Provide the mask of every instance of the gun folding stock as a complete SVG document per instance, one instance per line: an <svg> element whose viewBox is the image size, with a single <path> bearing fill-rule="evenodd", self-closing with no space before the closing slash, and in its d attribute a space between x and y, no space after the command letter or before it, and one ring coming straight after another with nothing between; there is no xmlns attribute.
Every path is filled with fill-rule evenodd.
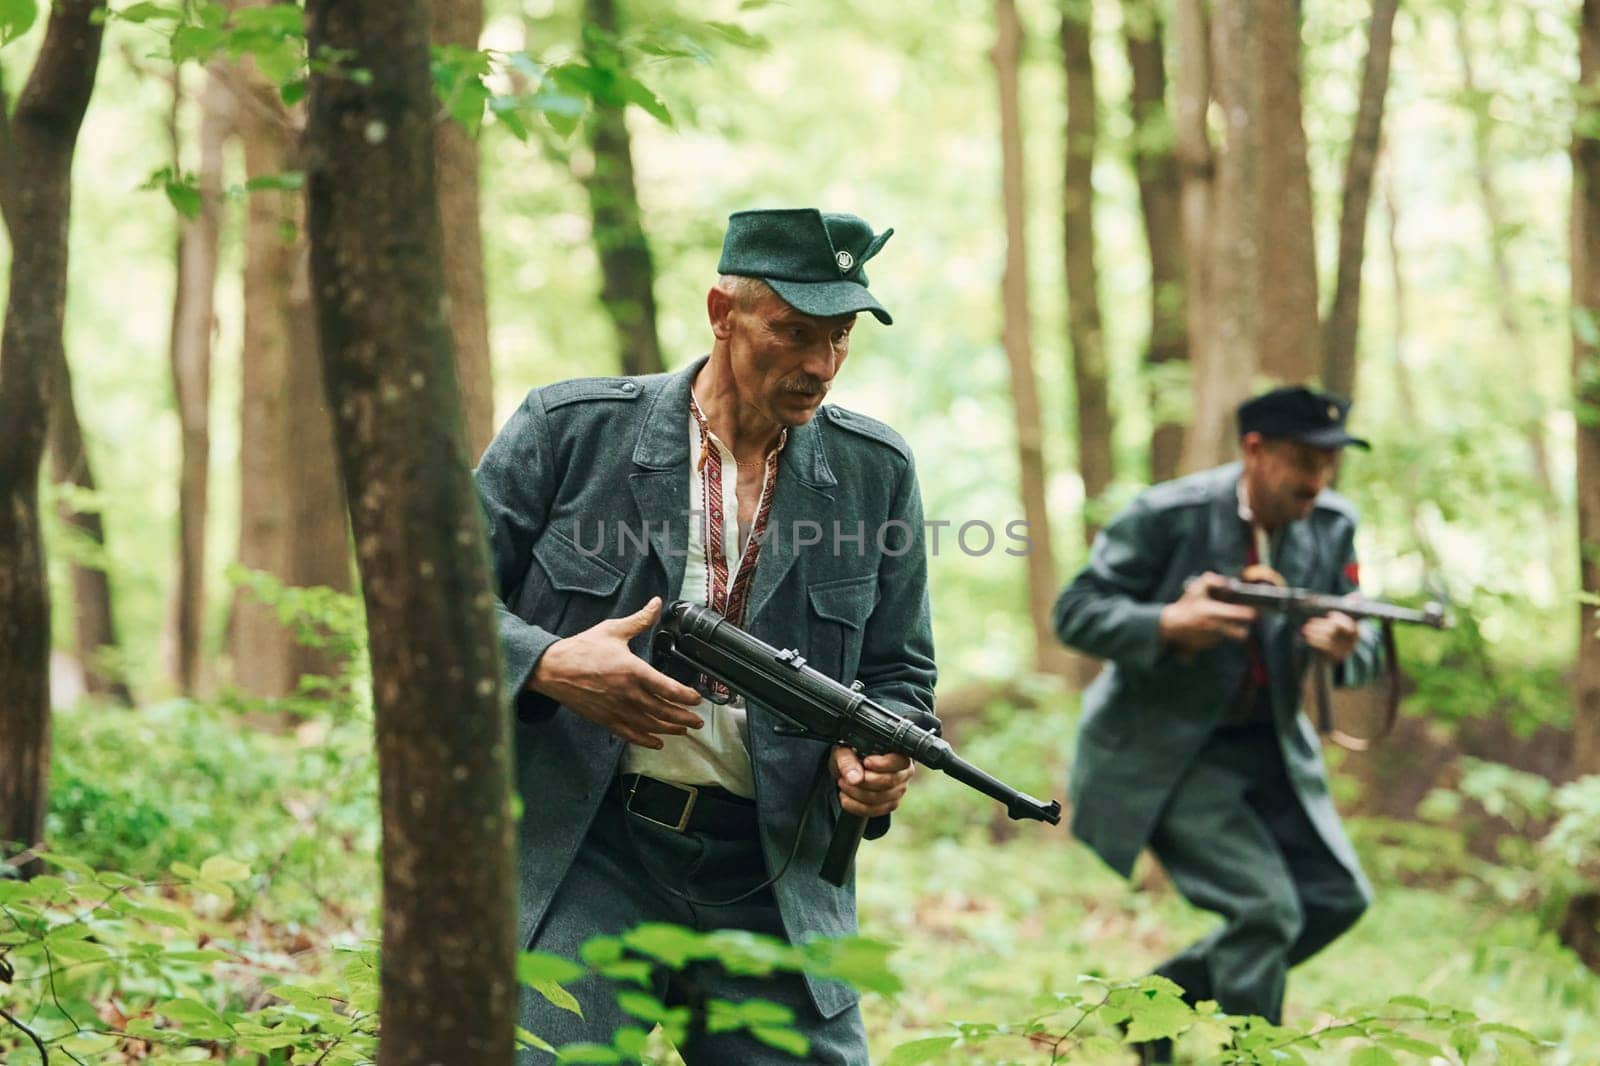
<svg viewBox="0 0 1600 1066"><path fill-rule="evenodd" d="M865 696L859 682L846 686L812 668L798 651L776 649L739 628L708 607L681 601L667 607L651 648L655 667L696 688L707 677L785 720L787 733L851 747L862 754L898 754L939 771L1004 804L1011 819L1060 823L1060 802L1044 802L1018 791L957 756L949 744L933 732ZM821 873L831 884L842 884L866 820L842 814Z"/></svg>

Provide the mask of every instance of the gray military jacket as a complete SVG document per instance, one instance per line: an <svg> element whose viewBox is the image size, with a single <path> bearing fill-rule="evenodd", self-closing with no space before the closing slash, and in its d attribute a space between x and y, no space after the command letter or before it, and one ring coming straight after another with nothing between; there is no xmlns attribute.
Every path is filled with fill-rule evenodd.
<svg viewBox="0 0 1600 1066"><path fill-rule="evenodd" d="M691 379L705 359L673 374L568 381L533 390L492 442L475 474L486 521L496 590L505 690L513 698L516 784L525 806L518 830L519 943L527 945L568 869L623 755L623 740L523 686L549 645L604 620L633 613L655 595L670 603L683 583L689 526L689 400ZM780 457L777 487L746 613L746 628L773 646L798 648L818 670L845 681L860 679L868 696L932 727L935 680L920 496L910 449L893 429L864 416L826 404L809 424L791 429ZM793 848L809 796L815 796L797 856L773 888L790 939L849 934L857 929L853 883L836 889L817 875L838 807L835 787L812 788L827 745L789 735L776 717L756 704L749 707L749 736L763 849L770 870L777 871ZM839 983L811 982L819 1010L830 1017L854 1003L854 993ZM649 632L633 642L634 653L648 658Z"/></svg>
<svg viewBox="0 0 1600 1066"><path fill-rule="evenodd" d="M1096 539L1088 565L1061 594L1055 608L1055 627L1064 643L1110 661L1083 696L1084 710L1070 782L1073 832L1125 877L1148 840L1175 784L1230 708L1248 668L1247 647L1231 641L1186 659L1162 648L1157 635L1161 608L1181 596L1186 580L1207 570L1236 576L1246 563L1246 528L1238 513L1236 489L1243 468L1235 463L1151 487L1120 513ZM1311 653L1298 638L1298 625L1281 614L1266 614L1261 624L1273 713L1289 777L1312 823L1333 854L1360 880L1359 865L1332 802L1316 732L1299 710L1302 681ZM1287 525L1274 544L1272 564L1291 585L1340 594L1354 591L1356 515L1350 503L1332 491L1320 493L1310 517ZM1364 622L1357 649L1335 673L1336 684L1363 684L1377 673L1382 657L1380 634L1375 623Z"/></svg>

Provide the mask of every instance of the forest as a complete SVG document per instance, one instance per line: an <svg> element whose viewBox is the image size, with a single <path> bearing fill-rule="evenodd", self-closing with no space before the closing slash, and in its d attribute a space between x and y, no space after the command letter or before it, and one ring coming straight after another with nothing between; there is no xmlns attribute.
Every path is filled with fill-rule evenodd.
<svg viewBox="0 0 1600 1066"><path fill-rule="evenodd" d="M741 1032L776 1055L817 1062L791 1009L758 997L686 1008L652 993L646 977L713 966L735 975L842 981L856 990L873 1063L1132 1063L1163 1039L1192 1063L1600 1064L1600 1L1585 0L957 0L909 6L833 0L0 0L0 991L0 1063L307 1064L676 1063L694 1033ZM893 326L862 314L828 402L894 427L920 479L941 733L965 758L1032 796L1065 801L1098 659L1062 644L1056 599L1151 487L1238 459L1237 405L1272 387L1304 383L1351 402L1337 490L1360 516L1354 541L1363 593L1407 608L1439 603L1452 625L1396 627L1397 719L1386 727L1387 682L1334 693L1325 785L1371 889L1371 904L1349 932L1289 973L1282 1018L1266 1019L1193 997L1151 969L1217 924L1148 850L1122 878L1062 824L1025 823L943 774L919 769L887 835L863 843L854 869L859 936L806 939L648 923L590 941L577 962L518 943L518 835L552 801L517 764L518 694L505 691L495 582L473 470L534 389L575 379L680 373L714 347L706 303L734 211L817 207L895 230L870 267ZM603 1039L555 1046L519 1022L519 996L574 1010L573 987L612 981L631 1021Z"/></svg>

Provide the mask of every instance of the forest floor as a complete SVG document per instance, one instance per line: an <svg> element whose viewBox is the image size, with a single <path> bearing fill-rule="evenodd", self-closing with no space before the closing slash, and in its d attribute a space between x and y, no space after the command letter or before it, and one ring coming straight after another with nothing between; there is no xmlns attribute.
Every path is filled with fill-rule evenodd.
<svg viewBox="0 0 1600 1066"><path fill-rule="evenodd" d="M375 936L377 827L369 722L313 720L275 734L241 726L240 710L174 703L125 712L81 707L58 715L49 833L52 850L144 880L161 880L173 867L227 854L253 870L233 906L205 908L208 936L292 971L326 969L336 951ZM893 999L868 993L862 1003L875 1063L908 1041L952 1033L951 1022L1022 1024L1059 993L1082 994L1081 975L1130 980L1211 926L1210 917L1190 909L1149 866L1128 886L1060 827L1006 822L989 801L934 773L920 774L889 836L864 845L857 865L862 933L897 945L890 963L905 986ZM1600 977L1586 970L1542 925L1533 905L1492 891L1484 877L1432 877L1425 885L1400 872L1437 865L1425 841L1396 844L1360 822L1351 829L1376 887L1376 903L1352 932L1290 975L1287 1022L1305 1029L1397 995L1414 996L1530 1031L1546 1042L1532 1061L1567 1066L1600 1064ZM1006 716L961 737L962 754L1036 796L1060 796L1073 725L1069 712ZM1049 1063L1050 1052L1021 1038L1001 1036L949 1050L934 1062ZM1060 1061L1126 1063L1133 1057L1113 1049ZM1310 1063L1351 1061L1347 1048L1305 1052ZM222 986L216 992L238 1003L261 991ZM1089 1018L1074 1035L1108 1031L1099 1018ZM1045 1026L1058 1034L1074 1021L1070 1012ZM0 1032L0 1061L17 1048Z"/></svg>

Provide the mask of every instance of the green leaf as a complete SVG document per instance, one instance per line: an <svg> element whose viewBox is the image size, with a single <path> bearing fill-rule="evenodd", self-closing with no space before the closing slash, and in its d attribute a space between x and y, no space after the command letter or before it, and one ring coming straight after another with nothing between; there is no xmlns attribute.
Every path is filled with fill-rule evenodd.
<svg viewBox="0 0 1600 1066"><path fill-rule="evenodd" d="M558 1060L564 1063L597 1064L607 1066L621 1062L622 1058L616 1051L609 1047L593 1043L584 1042L565 1045L557 1051Z"/></svg>
<svg viewBox="0 0 1600 1066"><path fill-rule="evenodd" d="M573 994L555 982L546 980L533 980L525 983L556 1007L582 1017L583 1013L581 1006Z"/></svg>
<svg viewBox="0 0 1600 1066"><path fill-rule="evenodd" d="M263 6L241 7L234 12L233 23L236 29L282 38L301 38L305 37L304 13L299 6L291 4L272 4Z"/></svg>
<svg viewBox="0 0 1600 1066"><path fill-rule="evenodd" d="M736 46L749 49L760 49L765 48L768 42L763 38L746 30L742 27L732 23L717 21L707 21L704 25Z"/></svg>
<svg viewBox="0 0 1600 1066"><path fill-rule="evenodd" d="M1510 1036L1537 1045L1543 1043L1540 1039L1529 1031L1507 1024L1490 1022L1481 1024L1478 1029L1480 1034L1489 1034Z"/></svg>
<svg viewBox="0 0 1600 1066"><path fill-rule="evenodd" d="M701 934L680 926L663 923L645 923L627 932L622 937L625 945L637 952L657 959L674 969L681 969L690 959L703 958L707 956L707 945Z"/></svg>
<svg viewBox="0 0 1600 1066"><path fill-rule="evenodd" d="M203 63L222 49L227 40L227 32L219 27L187 25L178 27L172 35L170 47L172 63L179 64L191 60Z"/></svg>
<svg viewBox="0 0 1600 1066"><path fill-rule="evenodd" d="M537 981L565 983L579 979L585 972L582 966L564 957L549 953L534 951L523 951L518 953L516 964L516 975L519 983L530 985Z"/></svg>
<svg viewBox="0 0 1600 1066"><path fill-rule="evenodd" d="M556 1049L548 1042L522 1027L518 1026L515 1031L515 1035L520 1047L532 1048L554 1054Z"/></svg>
<svg viewBox="0 0 1600 1066"><path fill-rule="evenodd" d="M111 951L102 945L85 940L60 940L50 942L50 954L56 962L68 964L89 964L107 961L113 957Z"/></svg>
<svg viewBox="0 0 1600 1066"><path fill-rule="evenodd" d="M37 0L0 0L0 47L21 36L32 26L37 17Z"/></svg>
<svg viewBox="0 0 1600 1066"><path fill-rule="evenodd" d="M643 1021L655 1024L666 1022L672 1016L672 1008L667 1007L660 999L645 992L629 989L622 989L617 992L617 1004L624 1012Z"/></svg>
<svg viewBox="0 0 1600 1066"><path fill-rule="evenodd" d="M1397 1061L1390 1052L1381 1047L1370 1046L1359 1049L1352 1054L1349 1060L1349 1066L1397 1066Z"/></svg>
<svg viewBox="0 0 1600 1066"><path fill-rule="evenodd" d="M190 928L188 914L154 906L131 905L123 911L126 916L150 924L159 925L187 932Z"/></svg>
<svg viewBox="0 0 1600 1066"><path fill-rule="evenodd" d="M1375 1038L1384 1046L1408 1052L1420 1056L1426 1060L1436 1057L1444 1057L1444 1050L1437 1045L1399 1032L1385 1032L1377 1034Z"/></svg>
<svg viewBox="0 0 1600 1066"><path fill-rule="evenodd" d="M224 856L218 855L204 860L200 870L200 878L209 881L236 882L248 879L251 875L250 867L246 864Z"/></svg>
<svg viewBox="0 0 1600 1066"><path fill-rule="evenodd" d="M121 1038L115 1035L91 1032L82 1032L61 1041L59 1046L66 1052L77 1054L97 1054L114 1050L121 1042Z"/></svg>
<svg viewBox="0 0 1600 1066"><path fill-rule="evenodd" d="M225 1021L210 1008L194 1000L174 999L156 1006L157 1013L177 1023L192 1035L207 1039L226 1037L231 1034L231 1029Z"/></svg>
<svg viewBox="0 0 1600 1066"><path fill-rule="evenodd" d="M954 1046L957 1041L956 1036L939 1036L920 1039L896 1046L884 1061L883 1066L920 1066L925 1063L940 1061L944 1053Z"/></svg>
<svg viewBox="0 0 1600 1066"><path fill-rule="evenodd" d="M159 20L171 20L175 22L182 20L182 11L151 2L138 2L116 12L116 17L132 23L142 23Z"/></svg>
<svg viewBox="0 0 1600 1066"><path fill-rule="evenodd" d="M280 98L285 106L292 107L305 98L308 88L308 82L304 77L281 85L280 90Z"/></svg>
<svg viewBox="0 0 1600 1066"><path fill-rule="evenodd" d="M1192 1021L1195 1013L1178 997L1160 990L1146 990L1129 999L1125 1005L1129 1012L1129 1026L1126 1038L1131 1042L1175 1037L1183 1033Z"/></svg>
<svg viewBox="0 0 1600 1066"><path fill-rule="evenodd" d="M790 1054L799 1059L805 1059L809 1050L809 1041L804 1035L790 1028L783 1028L763 1026L755 1026L750 1029L751 1035L761 1042Z"/></svg>
<svg viewBox="0 0 1600 1066"><path fill-rule="evenodd" d="M96 879L94 871L87 863L73 857L50 852L36 852L37 857L46 862L91 881Z"/></svg>
<svg viewBox="0 0 1600 1066"><path fill-rule="evenodd" d="M638 105L664 125L671 127L673 122L670 112L663 101L649 88L630 75L620 74L618 80L625 101Z"/></svg>
<svg viewBox="0 0 1600 1066"><path fill-rule="evenodd" d="M1397 995L1389 998L1387 1002L1394 1005L1411 1007L1424 1012L1430 1011L1431 1005L1427 999L1413 995Z"/></svg>

